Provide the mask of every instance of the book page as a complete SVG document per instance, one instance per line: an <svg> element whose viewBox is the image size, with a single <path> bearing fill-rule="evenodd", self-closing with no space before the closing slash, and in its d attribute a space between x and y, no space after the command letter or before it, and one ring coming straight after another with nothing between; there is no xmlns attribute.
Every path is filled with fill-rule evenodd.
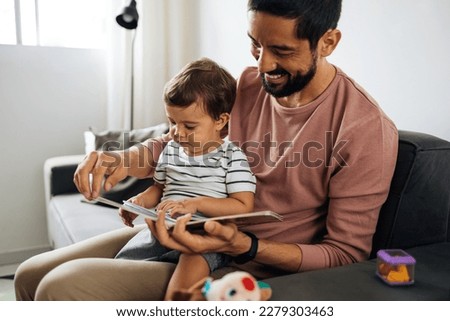
<svg viewBox="0 0 450 321"><path fill-rule="evenodd" d="M204 216L200 213L193 214L192 219L187 224L188 226L195 227L201 227L206 221L218 221L222 223L233 223L239 226L251 225L272 222L282 221L283 217L275 212L269 211L261 211L257 212L247 213L229 215L217 217L208 217ZM121 204L99 196L96 201L112 206L123 209L129 212L139 215L143 215L155 221L157 220L157 213L155 209L148 209L128 201L125 201ZM169 228L175 224L177 218L173 218L168 214L166 214L166 223Z"/></svg>

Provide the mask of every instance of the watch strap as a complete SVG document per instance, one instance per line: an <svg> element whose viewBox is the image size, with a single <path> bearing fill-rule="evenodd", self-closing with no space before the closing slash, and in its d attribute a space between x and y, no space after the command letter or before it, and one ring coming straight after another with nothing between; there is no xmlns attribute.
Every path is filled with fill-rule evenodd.
<svg viewBox="0 0 450 321"><path fill-rule="evenodd" d="M251 244L250 249L246 252L239 255L233 258L234 262L238 264L243 264L248 262L252 260L256 257L258 246L259 241L257 237L252 233L244 231L243 233L250 237L251 239Z"/></svg>

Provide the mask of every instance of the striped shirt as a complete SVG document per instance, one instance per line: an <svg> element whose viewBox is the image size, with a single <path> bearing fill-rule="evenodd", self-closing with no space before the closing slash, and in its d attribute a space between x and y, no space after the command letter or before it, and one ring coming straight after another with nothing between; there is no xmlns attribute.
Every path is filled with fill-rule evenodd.
<svg viewBox="0 0 450 321"><path fill-rule="evenodd" d="M164 186L163 195L161 200L172 199L181 199L193 197L205 196L217 198L227 198L230 193L245 192L255 192L256 185L256 181L255 177L251 171L246 157L242 150L229 141L225 141L214 151L203 155L195 156L190 156L185 153L183 148L179 144L174 141L170 141L160 155L154 175L154 181Z"/></svg>

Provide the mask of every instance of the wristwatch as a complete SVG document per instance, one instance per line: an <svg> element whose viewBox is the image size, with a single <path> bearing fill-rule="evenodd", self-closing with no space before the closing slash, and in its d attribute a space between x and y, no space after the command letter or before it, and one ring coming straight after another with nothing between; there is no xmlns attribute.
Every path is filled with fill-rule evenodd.
<svg viewBox="0 0 450 321"><path fill-rule="evenodd" d="M248 262L254 259L256 256L258 248L258 239L253 233L247 232L242 232L244 233L251 238L251 244L250 249L246 252L239 255L233 258L234 262L238 264L243 264Z"/></svg>

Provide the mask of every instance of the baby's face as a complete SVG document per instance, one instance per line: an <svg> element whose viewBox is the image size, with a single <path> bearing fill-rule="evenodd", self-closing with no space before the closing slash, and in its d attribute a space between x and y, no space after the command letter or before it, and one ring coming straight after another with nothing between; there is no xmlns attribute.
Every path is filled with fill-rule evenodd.
<svg viewBox="0 0 450 321"><path fill-rule="evenodd" d="M173 134L173 139L181 145L186 153L191 156L201 155L210 152L219 146L222 142L220 135L220 131L225 125L228 119L228 114L218 120L214 120L206 111L201 104L196 102L187 107L166 106L166 112Z"/></svg>

